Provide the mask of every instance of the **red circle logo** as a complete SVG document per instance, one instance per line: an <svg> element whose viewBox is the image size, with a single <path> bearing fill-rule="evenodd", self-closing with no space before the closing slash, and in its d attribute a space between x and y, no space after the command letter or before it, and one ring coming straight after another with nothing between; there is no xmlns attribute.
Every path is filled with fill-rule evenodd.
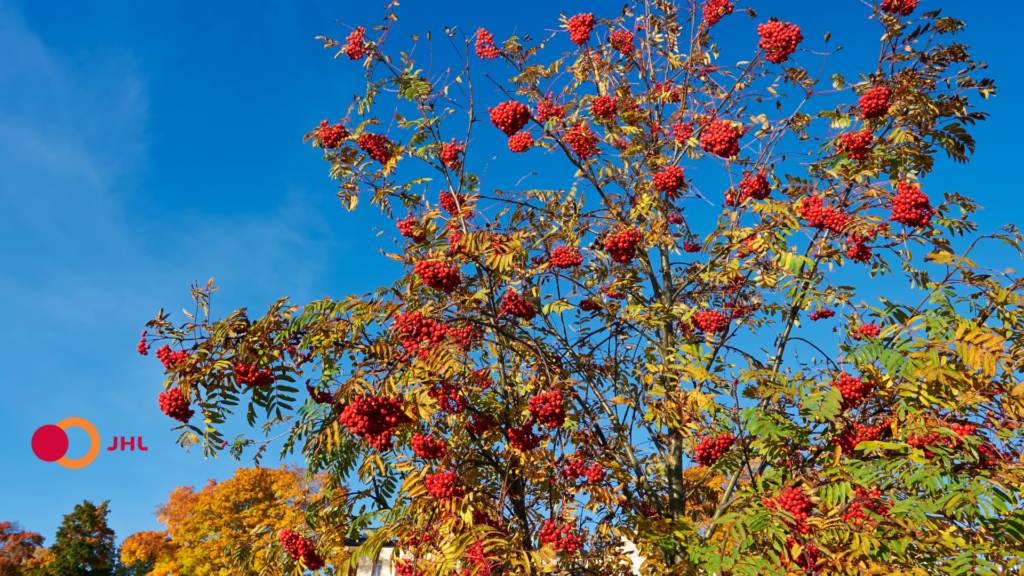
<svg viewBox="0 0 1024 576"><path fill-rule="evenodd" d="M100 438L98 432L92 423L82 418L76 417L68 417L54 425L43 425L35 431L31 441L33 453L42 460L48 462L55 462L64 467L74 469L83 468L92 462L99 453L100 445ZM90 438L90 449L86 455L77 459L70 459L66 457L69 446L69 439L65 430L70 427L76 427L85 430Z"/></svg>

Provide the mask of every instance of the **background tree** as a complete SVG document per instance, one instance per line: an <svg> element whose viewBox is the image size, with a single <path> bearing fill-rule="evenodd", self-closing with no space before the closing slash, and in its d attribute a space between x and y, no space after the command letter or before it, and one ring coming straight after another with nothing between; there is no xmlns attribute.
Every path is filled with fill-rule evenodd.
<svg viewBox="0 0 1024 576"><path fill-rule="evenodd" d="M44 538L37 533L21 530L17 523L7 522L0 522L0 576L19 576L23 573L24 563L33 558L38 548L42 546Z"/></svg>
<svg viewBox="0 0 1024 576"><path fill-rule="evenodd" d="M304 513L321 489L317 480L305 481L301 469L238 468L233 477L223 482L212 481L198 493L191 487L179 487L170 493L168 502L159 508L159 520L168 528L165 532L138 532L125 540L121 550L121 561L127 565L138 563L151 564L148 576L182 575L238 574L241 567L246 574L285 574L294 570L298 563L283 551L277 540L280 530L302 531ZM344 547L340 545L327 555L332 564L343 563L347 556Z"/></svg>
<svg viewBox="0 0 1024 576"><path fill-rule="evenodd" d="M73 512L65 516L49 551L50 559L44 569L49 576L113 576L117 565L117 553L115 543L115 532L107 526L108 500L98 506L86 500L74 507Z"/></svg>
<svg viewBox="0 0 1024 576"><path fill-rule="evenodd" d="M1016 571L1024 554L1019 428L1023 404L1020 276L973 259L994 242L1019 253L1021 238L1014 227L976 235L975 202L932 179L936 154L966 163L976 148L967 129L987 116L971 107L996 89L956 36L965 24L905 0L865 3L865 14L879 26L872 64L851 81L827 70L831 36L741 9L727 0L701 2L639 2L616 14L562 16L564 32L538 42L524 34L499 44L487 30L448 29L438 48L430 34L397 40L395 4L373 32L357 26L342 42L321 38L341 59L361 62L368 86L336 124L326 120L306 136L323 151L347 209L368 202L397 220L389 257L407 267L403 277L369 295L294 305L283 299L254 321L241 309L218 321L208 316L213 284L193 286L196 314L177 326L161 311L138 346L169 338L156 354L169 372L159 406L182 425L181 445L201 443L207 456L228 448L219 428L242 402L248 424L285 430L284 454L299 448L311 472L326 471L328 492L351 480L359 510L349 519L313 501L305 516L311 534L281 534L282 545L314 566L321 538L339 524L380 527L356 554L373 556L388 539L401 549L400 574L519 573L536 570L609 575L626 569L622 539L636 542L653 574L995 574ZM483 188L480 176L495 154L479 130L508 137L499 154L524 154L523 172L551 168L534 190L516 179ZM744 14L759 22L757 33L740 40L743 60L727 63L712 34ZM235 458L256 442L240 436L228 449ZM297 407L297 378L305 378L309 400Z"/></svg>

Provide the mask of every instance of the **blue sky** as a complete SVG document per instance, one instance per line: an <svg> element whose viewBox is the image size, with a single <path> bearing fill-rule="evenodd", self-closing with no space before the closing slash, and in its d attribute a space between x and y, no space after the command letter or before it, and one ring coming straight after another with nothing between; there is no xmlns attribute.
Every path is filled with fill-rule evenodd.
<svg viewBox="0 0 1024 576"><path fill-rule="evenodd" d="M378 4L347 2L238 3L0 2L0 159L0 251L0 294L7 303L1 348L6 368L0 405L0 433L7 440L0 450L0 520L15 520L51 541L62 516L83 500L111 500L111 524L121 539L139 530L160 529L153 511L174 487L227 478L238 463L182 452L156 402L164 371L152 354L143 359L134 350L143 326L162 307L175 311L189 304L188 284L216 277L215 315L243 306L257 313L282 294L298 302L367 291L393 280L399 269L379 255L370 225L385 222L369 208L353 214L341 210L321 157L300 139L323 118L340 119L362 80L359 67L322 49L314 35L345 36L334 20L371 27L384 15ZM985 107L995 118L975 129L979 154L968 168L941 161L929 191L959 190L990 208L978 218L985 230L1012 220L1021 212L1014 172L1019 139L1012 127L1022 103L1019 64L1007 49L1022 15L1019 3L1000 3L999 9L979 12L947 0L925 0L921 6L970 20L962 40L989 63L1001 92ZM408 3L399 8L401 38L431 30L440 36L444 25L485 26L503 40L517 21L536 36L557 27L558 12L592 11L603 17L618 15L622 2L526 1L494 6L482 2ZM855 0L835 2L827 14L819 1L765 0L753 3L759 20L736 14L720 24L720 38L748 42L757 23L773 15L802 25L808 48L819 47L825 31L848 48L832 63L850 78L857 72L857 47L877 40L879 29L865 19L870 10ZM84 470L68 470L36 460L28 445L33 430L72 415L92 420L103 436L143 436L149 452L105 452ZM500 162L488 172L490 187L510 187L523 172ZM72 430L70 458L85 454L86 434Z"/></svg>

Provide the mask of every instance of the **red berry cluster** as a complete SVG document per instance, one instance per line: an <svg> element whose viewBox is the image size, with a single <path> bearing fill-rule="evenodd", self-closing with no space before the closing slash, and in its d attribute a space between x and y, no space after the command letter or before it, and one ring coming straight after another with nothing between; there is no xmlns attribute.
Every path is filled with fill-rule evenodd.
<svg viewBox="0 0 1024 576"><path fill-rule="evenodd" d="M533 432L533 422L529 422L518 428L512 427L508 428L509 444L510 446L522 452L529 452L539 447L542 438Z"/></svg>
<svg viewBox="0 0 1024 576"><path fill-rule="evenodd" d="M792 536L787 536L786 545L781 556L782 561L790 561L803 571L804 574L810 575L819 573L822 567L822 562L820 550L813 544L805 542L801 543L798 539ZM791 559L792 551L799 545L801 549L800 553ZM795 574L792 572L787 572L787 574ZM802 532L807 532L807 530L802 530Z"/></svg>
<svg viewBox="0 0 1024 576"><path fill-rule="evenodd" d="M396 224L400 233L404 237L411 239L414 243L419 244L426 240L427 236L426 234L422 234L417 232L418 223L413 216L409 215L406 219L397 219Z"/></svg>
<svg viewBox="0 0 1024 576"><path fill-rule="evenodd" d="M165 345L156 351L156 356L163 364L168 371L172 370L185 360L188 355L186 351L172 351L168 345Z"/></svg>
<svg viewBox="0 0 1024 576"><path fill-rule="evenodd" d="M536 311L532 304L525 299L517 292L509 288L504 295L500 309L500 315L508 314L527 321L531 320L536 316Z"/></svg>
<svg viewBox="0 0 1024 576"><path fill-rule="evenodd" d="M903 16L909 16L916 8L919 0L885 0L881 6L881 11L892 14L899 14Z"/></svg>
<svg viewBox="0 0 1024 576"><path fill-rule="evenodd" d="M703 150L717 156L724 158L730 158L740 154L739 139L746 131L736 127L730 122L722 120L713 122L705 128L700 137L700 145Z"/></svg>
<svg viewBox="0 0 1024 576"><path fill-rule="evenodd" d="M556 268L575 268L580 266L583 262L583 257L579 249L575 247L559 246L551 250L551 255L549 261L551 265Z"/></svg>
<svg viewBox="0 0 1024 576"><path fill-rule="evenodd" d="M465 150L465 146L464 142L458 142L453 138L450 143L443 143L439 158L444 165L450 170L457 170L461 164L461 157Z"/></svg>
<svg viewBox="0 0 1024 576"><path fill-rule="evenodd" d="M390 156L389 147L390 143L388 139L385 135L379 134L363 133L357 140L357 146L367 154L372 159L382 164L386 163Z"/></svg>
<svg viewBox="0 0 1024 576"><path fill-rule="evenodd" d="M507 101L500 104L493 108L488 107L491 123L498 128L508 136L512 136L526 126L530 118L530 113L528 107L516 101Z"/></svg>
<svg viewBox="0 0 1024 576"><path fill-rule="evenodd" d="M619 263L626 264L630 263L636 256L637 247L642 239L642 235L639 231L632 229L627 229L616 233L608 235L603 242L603 247L609 254L612 260Z"/></svg>
<svg viewBox="0 0 1024 576"><path fill-rule="evenodd" d="M146 337L147 335L147 331L143 331L142 335L138 344L137 345L137 349L138 353L144 356L148 355L148 351L150 347L147 343Z"/></svg>
<svg viewBox="0 0 1024 576"><path fill-rule="evenodd" d="M458 479L455 472L451 471L445 471L426 475L423 481L429 494L435 498L441 500L445 500L462 497L464 493L463 488L458 485Z"/></svg>
<svg viewBox="0 0 1024 576"><path fill-rule="evenodd" d="M843 372L838 380L832 384L839 389L843 400L841 406L841 410L847 410L855 407L871 394L876 383L870 381L866 382L851 376Z"/></svg>
<svg viewBox="0 0 1024 576"><path fill-rule="evenodd" d="M421 358L425 358L429 353L430 349L444 340L448 334L448 327L444 324L425 317L420 311L414 313L400 314L396 316L394 325L403 345L408 351L417 353Z"/></svg>
<svg viewBox="0 0 1024 576"><path fill-rule="evenodd" d="M670 103L680 103L682 100L682 90L674 85L671 81L665 81L664 83L657 81L652 85L650 93L657 98L661 98Z"/></svg>
<svg viewBox="0 0 1024 576"><path fill-rule="evenodd" d="M194 410L190 409L188 401L183 396L178 388L174 387L158 395L158 400L161 411L168 416L183 423L187 423L194 414Z"/></svg>
<svg viewBox="0 0 1024 576"><path fill-rule="evenodd" d="M921 192L919 186L904 180L898 183L896 196L893 201L892 210L890 221L895 221L910 227L923 227L929 225L931 217L937 212L931 206L928 196Z"/></svg>
<svg viewBox="0 0 1024 576"><path fill-rule="evenodd" d="M479 437L484 435L488 431L498 426L498 422L487 417L481 417L473 415L472 420L466 427L467 431L474 435Z"/></svg>
<svg viewBox="0 0 1024 576"><path fill-rule="evenodd" d="M653 176L653 183L655 188L666 195L667 199L672 199L685 184L684 169L674 165L670 165L661 170Z"/></svg>
<svg viewBox="0 0 1024 576"><path fill-rule="evenodd" d="M804 520L806 520L815 507L808 496L804 495L801 490L795 487L787 487L781 492L779 496L773 499L762 499L762 503L767 507L787 512L793 516L798 526L802 525Z"/></svg>
<svg viewBox="0 0 1024 576"><path fill-rule="evenodd" d="M589 298L581 301L579 305L580 310L584 312L592 312L600 309L600 305L595 301Z"/></svg>
<svg viewBox="0 0 1024 576"><path fill-rule="evenodd" d="M334 404L333 394L328 391L317 391L314 387L309 384L307 379L306 389L308 394L313 401L319 404Z"/></svg>
<svg viewBox="0 0 1024 576"><path fill-rule="evenodd" d="M717 24L724 16L733 14L734 4L728 0L707 0L703 9L703 13L704 25L709 28Z"/></svg>
<svg viewBox="0 0 1024 576"><path fill-rule="evenodd" d="M696 456L698 461L701 466L711 466L715 463L730 450L736 439L735 435L725 433L712 437L704 437L695 449Z"/></svg>
<svg viewBox="0 0 1024 576"><path fill-rule="evenodd" d="M596 97L592 100L590 105L593 116L602 120L612 120L617 116L618 100L615 96L604 95Z"/></svg>
<svg viewBox="0 0 1024 576"><path fill-rule="evenodd" d="M879 85L872 88L858 99L858 103L861 110L862 119L870 119L883 117L887 115L890 104L890 91L884 86Z"/></svg>
<svg viewBox="0 0 1024 576"><path fill-rule="evenodd" d="M824 199L819 196L810 196L802 199L796 206L796 212L807 221L808 225L812 227L827 230L836 234L840 233L848 220L848 215L830 206L824 206Z"/></svg>
<svg viewBox="0 0 1024 576"><path fill-rule="evenodd" d="M577 124L565 134L564 139L573 151L581 160L585 160L590 157L598 154L598 138L590 130L588 125L584 124Z"/></svg>
<svg viewBox="0 0 1024 576"><path fill-rule="evenodd" d="M626 294L622 292L615 290L604 290L604 294L609 298L617 300L621 300L625 298Z"/></svg>
<svg viewBox="0 0 1024 576"><path fill-rule="evenodd" d="M514 153L523 153L528 151L534 146L534 139L529 131L520 131L509 138L508 143L509 150Z"/></svg>
<svg viewBox="0 0 1024 576"><path fill-rule="evenodd" d="M634 36L629 30L615 30L608 35L608 40L611 47L627 57L635 51Z"/></svg>
<svg viewBox="0 0 1024 576"><path fill-rule="evenodd" d="M592 13L582 14L583 13L570 17L567 21L567 28L570 34L570 38L572 42L578 45L582 45L589 41L590 35L596 23L596 19Z"/></svg>
<svg viewBox="0 0 1024 576"><path fill-rule="evenodd" d="M826 319L835 316L835 312L833 310L825 308L816 310L809 315L809 319L812 321L816 321L822 319Z"/></svg>
<svg viewBox="0 0 1024 576"><path fill-rule="evenodd" d="M845 252L846 256L857 263L865 262L870 260L873 254L872 248L865 245L864 238L856 235L847 236L846 242L849 246Z"/></svg>
<svg viewBox="0 0 1024 576"><path fill-rule="evenodd" d="M868 128L858 132L851 132L845 133L840 136L840 151L846 152L848 156L851 160L864 160L871 151L870 146L874 137L873 132Z"/></svg>
<svg viewBox="0 0 1024 576"><path fill-rule="evenodd" d="M795 52L798 44L804 39L799 27L788 22L784 23L773 20L767 23L758 25L758 33L760 40L759 47L766 50L765 58L770 62L780 64L788 61L790 55Z"/></svg>
<svg viewBox="0 0 1024 576"><path fill-rule="evenodd" d="M419 457L428 460L437 460L443 458L446 453L446 445L442 440L438 440L431 436L424 436L419 433L417 433L412 436L411 442L414 452Z"/></svg>
<svg viewBox="0 0 1024 576"><path fill-rule="evenodd" d="M489 33L485 28L479 28L476 36L475 47L476 54L482 59L489 60L500 56L500 50L496 47L493 34Z"/></svg>
<svg viewBox="0 0 1024 576"><path fill-rule="evenodd" d="M428 395L437 400L440 411L452 414L462 414L468 406L468 402L455 385L446 379L444 379L434 386L428 391Z"/></svg>
<svg viewBox="0 0 1024 576"><path fill-rule="evenodd" d="M872 515L879 516L886 516L893 504L893 500L888 498L888 503L881 502L882 493L879 489L868 490L858 486L855 489L855 499L848 511L843 514L843 519L855 527L872 521Z"/></svg>
<svg viewBox="0 0 1024 576"><path fill-rule="evenodd" d="M684 221L682 215L676 211L672 211L667 215L666 219L669 224L676 224L674 225L682 224Z"/></svg>
<svg viewBox="0 0 1024 576"><path fill-rule="evenodd" d="M246 385L252 387L261 387L271 385L276 381L276 377L271 370L263 369L259 369L256 365L240 363L235 366L235 376L238 384Z"/></svg>
<svg viewBox="0 0 1024 576"><path fill-rule="evenodd" d="M674 139L677 144L683 144L693 135L693 125L690 123L684 123L680 122L672 125L672 130Z"/></svg>
<svg viewBox="0 0 1024 576"><path fill-rule="evenodd" d="M439 205L450 214L454 216L459 214L459 206L466 210L465 194L458 194L458 203L455 197L450 191L445 191L440 193L439 198Z"/></svg>
<svg viewBox="0 0 1024 576"><path fill-rule="evenodd" d="M323 558L319 555L311 542L300 535L288 529L284 529L277 534L283 548L290 554L292 558L300 561L309 570L315 572L325 565Z"/></svg>
<svg viewBox="0 0 1024 576"><path fill-rule="evenodd" d="M461 285L461 279L458 267L456 266L449 267L440 261L434 260L427 261L426 260L415 263L414 272L420 279L423 284L431 288L450 294L456 290Z"/></svg>
<svg viewBox="0 0 1024 576"><path fill-rule="evenodd" d="M369 51L365 43L365 37L366 29L360 26L347 36L346 41L349 43L342 49L350 60L356 60L364 57L368 55Z"/></svg>
<svg viewBox="0 0 1024 576"><path fill-rule="evenodd" d="M565 113L563 107L553 104L549 98L538 102L536 114L536 118L539 122L543 123L547 122L550 118L564 118Z"/></svg>
<svg viewBox="0 0 1024 576"><path fill-rule="evenodd" d="M870 338L876 338L880 332L880 328L872 322L868 324L859 327L853 331L854 333L850 336L855 340L861 340L862 336L866 336Z"/></svg>
<svg viewBox="0 0 1024 576"><path fill-rule="evenodd" d="M566 418L566 414L561 391L556 389L551 391L534 396L529 399L529 410L532 416L537 422L549 428L559 428L563 426Z"/></svg>
<svg viewBox="0 0 1024 576"><path fill-rule="evenodd" d="M337 147L341 141L348 137L348 130L340 123L333 126L328 126L328 120L323 120L318 131L320 141L325 149L332 149Z"/></svg>
<svg viewBox="0 0 1024 576"><path fill-rule="evenodd" d="M867 426L854 423L853 426L845 429L835 438L834 442L841 450L843 454L852 454L855 450L857 445L863 442L875 441L881 436L884 426ZM844 397L844 404L846 403Z"/></svg>
<svg viewBox="0 0 1024 576"><path fill-rule="evenodd" d="M564 525L560 527L557 522L550 520L546 520L542 526L538 534L539 539L542 545L550 545L557 550L569 554L574 553L582 549L582 539L578 536L572 533L572 529L570 525Z"/></svg>
<svg viewBox="0 0 1024 576"><path fill-rule="evenodd" d="M744 172L744 177L739 184L739 189L745 198L752 198L756 200L765 200L771 193L771 188L767 178L767 172L761 171L755 174L748 172Z"/></svg>
<svg viewBox="0 0 1024 576"><path fill-rule="evenodd" d="M728 328L728 319L720 312L716 310L706 310L693 314L692 321L695 327L706 334L713 334L723 332Z"/></svg>
<svg viewBox="0 0 1024 576"><path fill-rule="evenodd" d="M459 348L465 351L469 350L475 342L479 341L482 337L482 333L477 329L471 325L467 324L459 328L448 327L448 335Z"/></svg>
<svg viewBox="0 0 1024 576"><path fill-rule="evenodd" d="M684 251L688 253L694 253L702 251L702 244L695 242L684 242L682 245Z"/></svg>
<svg viewBox="0 0 1024 576"><path fill-rule="evenodd" d="M404 412L401 398L383 398L371 396L357 396L346 406L339 417L338 422L345 426L348 432L366 440L370 446L381 452L392 449L392 438L397 427L412 422L411 418Z"/></svg>

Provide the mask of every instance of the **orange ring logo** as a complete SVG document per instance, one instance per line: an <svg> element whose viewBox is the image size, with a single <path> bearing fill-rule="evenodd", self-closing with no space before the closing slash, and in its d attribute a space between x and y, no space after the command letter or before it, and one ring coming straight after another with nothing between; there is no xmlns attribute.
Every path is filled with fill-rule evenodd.
<svg viewBox="0 0 1024 576"><path fill-rule="evenodd" d="M62 466L71 469L79 469L88 465L97 457L101 445L99 433L92 423L80 417L68 417L54 425L45 425L36 430L32 438L32 449L36 456L45 462L56 462ZM71 427L75 427L85 430L90 438L90 449L86 455L77 459L70 459L65 456L68 449L69 440L65 430Z"/></svg>

